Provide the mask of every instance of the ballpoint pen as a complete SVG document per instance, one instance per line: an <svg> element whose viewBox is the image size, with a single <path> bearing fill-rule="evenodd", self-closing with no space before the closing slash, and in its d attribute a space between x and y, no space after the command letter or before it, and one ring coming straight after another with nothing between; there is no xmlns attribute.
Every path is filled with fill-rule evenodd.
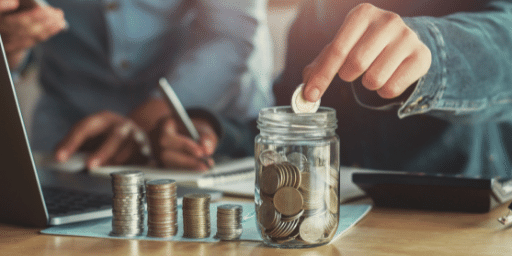
<svg viewBox="0 0 512 256"><path fill-rule="evenodd" d="M170 107L174 109L183 125L184 125L187 131L189 136L198 144L200 140L200 136L199 134L187 113L176 94L169 83L165 77L159 79L159 87L165 96L165 98ZM203 158L202 160L206 165L209 169L211 167L206 159Z"/></svg>

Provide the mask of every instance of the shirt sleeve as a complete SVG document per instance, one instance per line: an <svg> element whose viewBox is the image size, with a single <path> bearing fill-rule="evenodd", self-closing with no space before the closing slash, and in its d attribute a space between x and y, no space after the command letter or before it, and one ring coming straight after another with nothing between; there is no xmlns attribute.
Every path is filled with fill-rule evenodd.
<svg viewBox="0 0 512 256"><path fill-rule="evenodd" d="M447 16L438 18L432 17L422 17L404 18L405 23L413 29L432 52L432 64L427 74L420 79L411 95L399 109L397 114L400 118L423 113L446 119L453 122L482 123L480 122L512 120L512 1L490 1L483 11L470 13L457 13Z"/></svg>

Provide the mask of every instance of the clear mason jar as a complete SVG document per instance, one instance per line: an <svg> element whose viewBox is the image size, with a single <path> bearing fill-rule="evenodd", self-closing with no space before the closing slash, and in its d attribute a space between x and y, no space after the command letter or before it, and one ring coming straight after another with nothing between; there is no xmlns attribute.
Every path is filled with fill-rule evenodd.
<svg viewBox="0 0 512 256"><path fill-rule="evenodd" d="M337 126L336 114L334 109L322 107L315 113L295 114L289 106L264 108L259 112L258 125L260 133L255 139L255 161L256 165L255 206L257 217L257 225L264 242L268 245L283 248L301 248L318 246L328 243L333 237L337 229L339 218L339 137L334 133Z"/></svg>

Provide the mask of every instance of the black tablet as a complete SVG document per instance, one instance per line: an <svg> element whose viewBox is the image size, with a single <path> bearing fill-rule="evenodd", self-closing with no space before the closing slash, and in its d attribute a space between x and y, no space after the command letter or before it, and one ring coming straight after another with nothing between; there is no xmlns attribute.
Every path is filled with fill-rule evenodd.
<svg viewBox="0 0 512 256"><path fill-rule="evenodd" d="M352 176L352 181L368 195L371 197L374 202L375 206L386 207L421 209L441 211L450 211L483 213L491 211L494 208L512 199L512 179L491 178L452 176L439 175L433 174L421 174L396 172L355 172Z"/></svg>

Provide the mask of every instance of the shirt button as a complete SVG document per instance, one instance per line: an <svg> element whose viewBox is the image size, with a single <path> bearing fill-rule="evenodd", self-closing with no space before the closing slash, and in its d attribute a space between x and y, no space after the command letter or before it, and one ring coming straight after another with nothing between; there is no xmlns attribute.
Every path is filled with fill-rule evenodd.
<svg viewBox="0 0 512 256"><path fill-rule="evenodd" d="M119 3L117 2L109 2L108 4L107 2L106 9L106 10L111 11L115 11L119 9Z"/></svg>
<svg viewBox="0 0 512 256"><path fill-rule="evenodd" d="M125 70L129 69L131 65L129 61L127 60L122 60L120 64L121 68L124 70Z"/></svg>

